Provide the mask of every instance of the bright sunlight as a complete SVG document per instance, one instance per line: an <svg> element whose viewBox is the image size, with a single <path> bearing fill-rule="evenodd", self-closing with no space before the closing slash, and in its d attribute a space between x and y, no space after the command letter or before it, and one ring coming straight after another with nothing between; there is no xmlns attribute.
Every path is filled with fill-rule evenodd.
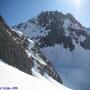
<svg viewBox="0 0 90 90"><path fill-rule="evenodd" d="M73 0L75 5L77 8L80 7L81 3L81 0Z"/></svg>

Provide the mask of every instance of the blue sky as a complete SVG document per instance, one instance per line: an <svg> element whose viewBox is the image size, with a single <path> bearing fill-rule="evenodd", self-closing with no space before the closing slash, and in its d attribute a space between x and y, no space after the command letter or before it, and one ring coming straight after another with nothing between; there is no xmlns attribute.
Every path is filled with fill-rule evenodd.
<svg viewBox="0 0 90 90"><path fill-rule="evenodd" d="M10 26L15 25L21 22L24 22L37 15L42 11L51 10L55 10L53 11L57 10L63 12L64 14L69 13L73 14L75 18L79 21L80 21L81 24L87 27L90 27L90 10L89 3L90 5L90 0L0 0L0 13L4 18L6 21Z"/></svg>

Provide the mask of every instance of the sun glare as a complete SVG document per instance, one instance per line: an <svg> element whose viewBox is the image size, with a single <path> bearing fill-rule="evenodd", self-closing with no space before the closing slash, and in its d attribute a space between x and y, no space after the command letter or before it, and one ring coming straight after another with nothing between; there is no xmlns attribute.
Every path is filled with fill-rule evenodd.
<svg viewBox="0 0 90 90"><path fill-rule="evenodd" d="M77 8L78 7L79 7L81 3L81 0L73 0Z"/></svg>

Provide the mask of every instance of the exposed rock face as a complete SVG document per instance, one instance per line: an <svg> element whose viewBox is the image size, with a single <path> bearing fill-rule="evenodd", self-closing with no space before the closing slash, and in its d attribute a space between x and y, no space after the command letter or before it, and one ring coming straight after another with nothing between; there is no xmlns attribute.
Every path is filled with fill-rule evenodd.
<svg viewBox="0 0 90 90"><path fill-rule="evenodd" d="M29 63L29 59L26 54L25 51L24 47L22 45L18 44L16 44L18 43L14 41L12 34L12 32L8 26L2 22L2 19L0 19L1 20L0 23L0 59L1 57L4 61L5 62L11 65L16 67L25 72L31 74L31 70L30 70L32 65L33 64Z"/></svg>
<svg viewBox="0 0 90 90"><path fill-rule="evenodd" d="M41 52L36 52L39 51L38 47L34 46L35 47L30 46L31 42L29 42L28 38L23 34L20 32L13 30L10 29L5 22L1 16L0 18L0 57L2 60L10 65L11 65L29 74L34 75L32 69L36 69L35 73L36 72L37 72L44 76L45 73L47 73L47 75L48 75L59 82L62 83L62 81L60 77L56 71L55 70L53 66L54 65L50 66L48 63L48 60L44 57L46 56L43 56ZM35 54L39 55L40 53L40 56L43 62L45 62L45 65L39 62L41 61L37 60L37 56L36 58L35 55L33 54ZM30 55L28 57L28 54L26 52L27 50Z"/></svg>

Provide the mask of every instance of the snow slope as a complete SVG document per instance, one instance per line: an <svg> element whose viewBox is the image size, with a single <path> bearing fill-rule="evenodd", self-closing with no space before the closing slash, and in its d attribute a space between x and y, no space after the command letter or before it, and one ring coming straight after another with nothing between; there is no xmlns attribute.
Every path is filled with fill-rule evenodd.
<svg viewBox="0 0 90 90"><path fill-rule="evenodd" d="M57 44L53 47L44 47L42 50L42 51L46 57L50 60L51 60L55 67L57 71L57 73L58 71L65 85L69 87L74 88L76 90L89 90L90 88L90 79L89 81L90 77L90 56L89 58L90 54L90 51L88 50L83 49L81 46L77 45L76 44L75 51L74 49L71 53L69 50L70 49L64 49L62 44L61 46Z"/></svg>
<svg viewBox="0 0 90 90"><path fill-rule="evenodd" d="M7 88L11 88L9 90L71 90L67 88L60 84L56 85L55 85L44 78L45 77L39 76L42 78L37 78L30 75L26 74L23 72L16 69L11 66L8 65L4 63L0 60L0 87L1 89L0 90L7 90L9 89L4 89Z"/></svg>

